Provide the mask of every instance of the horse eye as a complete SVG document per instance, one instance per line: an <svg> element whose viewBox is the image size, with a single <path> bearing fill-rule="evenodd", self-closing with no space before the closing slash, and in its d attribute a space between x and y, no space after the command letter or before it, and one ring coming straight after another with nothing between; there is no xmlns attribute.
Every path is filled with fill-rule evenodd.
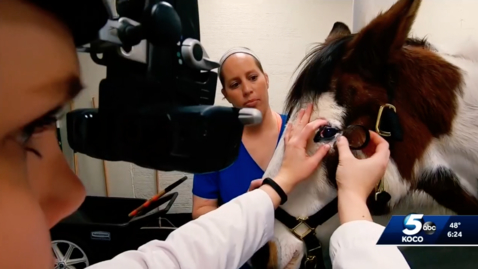
<svg viewBox="0 0 478 269"><path fill-rule="evenodd" d="M336 133L337 135L338 130L334 128L325 128L322 132L322 137L327 138L329 138L335 135Z"/></svg>
<svg viewBox="0 0 478 269"><path fill-rule="evenodd" d="M320 142L324 140L327 140L334 137L339 131L338 129L329 126L325 126L325 127L320 128L317 132L314 138L314 142Z"/></svg>

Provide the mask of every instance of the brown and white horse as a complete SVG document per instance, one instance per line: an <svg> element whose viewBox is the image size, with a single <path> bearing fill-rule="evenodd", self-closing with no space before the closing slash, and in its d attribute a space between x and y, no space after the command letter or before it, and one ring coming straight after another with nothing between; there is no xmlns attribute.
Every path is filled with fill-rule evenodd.
<svg viewBox="0 0 478 269"><path fill-rule="evenodd" d="M380 14L356 34L352 34L345 24L337 22L324 42L311 51L304 60L299 74L288 96L286 107L292 119L300 108L312 101L315 105L311 119L324 118L334 127L341 128L351 125L362 125L373 131L380 132L390 143L391 159L379 190L391 195L380 205L374 198L375 192L371 194L369 206L376 222L386 225L392 213L402 215L415 212L427 214L478 214L478 100L478 50L457 51L448 53L436 49L425 40L412 39L408 36L421 2L416 0L400 0L384 13ZM281 208L291 216L301 218L312 216L336 199L335 174L338 162L338 153L333 147L320 166L311 177L295 189ZM304 255L304 244L282 222L275 220L275 241L269 243L271 254L267 268L284 268L296 251ZM336 215L316 228L316 236L321 241L324 255L328 255L328 241L332 233L340 224ZM282 138L264 177L274 177L280 166L284 149ZM317 147L311 136L308 146L309 152L314 152ZM363 152L355 151L356 157L363 157Z"/></svg>

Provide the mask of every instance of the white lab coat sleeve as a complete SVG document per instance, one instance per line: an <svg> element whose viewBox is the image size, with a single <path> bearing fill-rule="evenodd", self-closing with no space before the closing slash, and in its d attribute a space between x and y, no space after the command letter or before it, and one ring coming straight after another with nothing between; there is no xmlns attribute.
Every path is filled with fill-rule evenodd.
<svg viewBox="0 0 478 269"><path fill-rule="evenodd" d="M410 268L408 264L399 249L395 246L377 245L376 244L381 235L385 227L373 222L364 220L358 220L342 224L332 235L330 242L330 246L329 253L332 263L334 269L363 268L371 269L378 268L397 269Z"/></svg>
<svg viewBox="0 0 478 269"><path fill-rule="evenodd" d="M171 233L165 241L153 240L142 246L137 250L127 251L118 255L111 260L101 262L90 267L88 269L172 269L178 268L185 269L205 268L210 269L234 269L238 268L248 261L257 250L273 238L274 226L274 208L270 196L261 189L257 189L240 196L223 205L217 209L183 225Z"/></svg>

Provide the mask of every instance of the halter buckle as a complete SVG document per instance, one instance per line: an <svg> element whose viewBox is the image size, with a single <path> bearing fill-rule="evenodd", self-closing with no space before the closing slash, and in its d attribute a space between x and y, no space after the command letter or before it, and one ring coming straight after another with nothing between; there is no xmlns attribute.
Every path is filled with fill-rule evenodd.
<svg viewBox="0 0 478 269"><path fill-rule="evenodd" d="M303 240L307 235L315 230L315 229L309 226L306 221L309 218L307 217L297 217L296 220L300 222L293 228L289 230L298 238L298 239ZM300 229L299 233L295 230L299 230ZM305 232L304 230L305 228Z"/></svg>
<svg viewBox="0 0 478 269"><path fill-rule="evenodd" d="M386 131L381 131L379 127L383 111L384 108L386 107L392 109L396 114L396 107L391 104L388 104L387 102L387 104L380 106L375 127L376 132L380 135L384 137L390 137L391 135L391 133Z"/></svg>
<svg viewBox="0 0 478 269"><path fill-rule="evenodd" d="M309 255L305 258L307 259L304 261L305 268L317 268L317 264L316 257L315 255Z"/></svg>

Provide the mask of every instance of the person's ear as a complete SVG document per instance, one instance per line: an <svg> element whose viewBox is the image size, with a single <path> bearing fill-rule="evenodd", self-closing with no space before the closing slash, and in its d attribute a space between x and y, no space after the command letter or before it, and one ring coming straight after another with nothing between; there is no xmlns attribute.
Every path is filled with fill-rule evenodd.
<svg viewBox="0 0 478 269"><path fill-rule="evenodd" d="M266 82L267 88L269 88L269 78L267 73L264 73L265 78Z"/></svg>
<svg viewBox="0 0 478 269"><path fill-rule="evenodd" d="M225 99L227 99L227 97L226 92L224 88L223 89L222 87L221 92L223 95L223 99L222 97L223 101ZM228 101L230 104L229 100Z"/></svg>

